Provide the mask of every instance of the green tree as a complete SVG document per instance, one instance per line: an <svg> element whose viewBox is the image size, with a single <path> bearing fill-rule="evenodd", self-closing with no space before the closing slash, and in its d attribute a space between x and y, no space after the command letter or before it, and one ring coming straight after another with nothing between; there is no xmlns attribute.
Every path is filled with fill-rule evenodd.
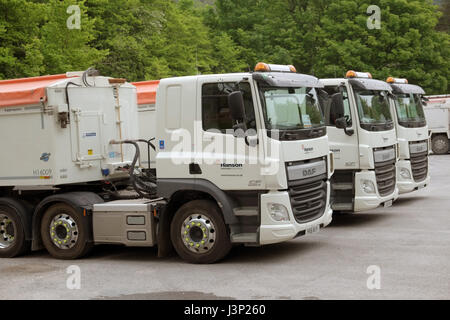
<svg viewBox="0 0 450 320"><path fill-rule="evenodd" d="M330 0L251 0L247 1L217 0L215 10L210 10L206 16L205 22L213 29L226 32L239 47L241 56L247 65L252 66L261 60L273 63L294 64L298 71L322 77L342 77L348 69L352 69L371 72L376 78L384 79L389 75L407 77L412 82L423 86L428 93L442 93L448 91L450 45L448 33L435 31L440 14L432 0ZM368 15L367 11L368 5L378 5L381 10L381 29L370 30L367 26Z"/></svg>
<svg viewBox="0 0 450 320"><path fill-rule="evenodd" d="M92 43L95 48L108 51L108 55L96 66L103 74L118 77L123 77L129 80L143 80L153 76L153 69L158 71L155 73L166 74L170 71L163 62L159 63L158 58L152 54L155 47L160 45L162 25L165 19L164 14L164 1L156 0L143 1L137 0L87 0L86 4L88 8L88 15L95 20L96 38Z"/></svg>
<svg viewBox="0 0 450 320"><path fill-rule="evenodd" d="M43 24L45 20L44 5L23 0L0 0L0 79L15 78L29 76L36 76L45 71L43 64L43 56L40 51L41 46L40 37L40 28Z"/></svg>
<svg viewBox="0 0 450 320"><path fill-rule="evenodd" d="M102 72L109 75L126 78L133 81L152 79L157 79L165 77L190 75L200 73L210 73L216 70L223 70L217 61L221 58L228 59L231 66L236 70L240 65L235 62L236 51L230 46L232 42L227 34L212 36L210 30L203 22L202 13L204 9L195 5L194 1L190 0L171 1L161 0L89 0L87 2L89 15L96 18L97 39L94 44L97 49L107 49L109 53L98 66Z"/></svg>
<svg viewBox="0 0 450 320"><path fill-rule="evenodd" d="M75 70L84 70L91 66L95 66L108 52L104 50L99 50L90 46L90 42L94 40L94 19L90 19L86 14L86 10L85 1L71 0L49 0L46 7L47 21L42 28L41 33L41 50L44 60L45 72L52 74ZM70 5L76 5L80 10L80 23L79 28L73 28L72 24L68 23L68 19L72 16L67 11Z"/></svg>
<svg viewBox="0 0 450 320"><path fill-rule="evenodd" d="M404 77L424 87L429 94L448 92L450 44L449 33L440 31L447 20L448 0L441 5L442 14L431 0L222 0L210 1L192 0L0 0L0 78L11 78L85 69L90 66L95 66L106 75L126 78L132 81L206 73L219 73L245 71L252 69L258 61L285 64L294 64L299 72L325 77L343 76L348 69L370 71L376 78L385 79L388 75ZM369 30L367 26L367 7L374 4L381 8L381 29ZM79 6L81 14L81 29L67 29L67 8L73 4Z"/></svg>
<svg viewBox="0 0 450 320"><path fill-rule="evenodd" d="M320 47L318 51L315 69L320 77L342 76L346 70L353 69L371 72L375 78L384 79L389 75L408 78L411 83L419 84L430 94L447 92L450 67L450 50L449 35L435 30L439 15L431 0L417 0L413 1L399 0L359 0L355 1L343 0L335 0L324 11L320 24ZM371 30L367 29L367 7L373 4L378 5L381 10L381 28Z"/></svg>

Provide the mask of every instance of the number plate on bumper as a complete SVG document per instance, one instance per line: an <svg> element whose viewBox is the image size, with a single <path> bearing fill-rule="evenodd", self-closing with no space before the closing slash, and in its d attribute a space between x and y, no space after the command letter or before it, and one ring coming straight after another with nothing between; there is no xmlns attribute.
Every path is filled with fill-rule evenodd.
<svg viewBox="0 0 450 320"><path fill-rule="evenodd" d="M316 226L311 227L306 230L306 235L318 233L320 230L320 225L316 225Z"/></svg>

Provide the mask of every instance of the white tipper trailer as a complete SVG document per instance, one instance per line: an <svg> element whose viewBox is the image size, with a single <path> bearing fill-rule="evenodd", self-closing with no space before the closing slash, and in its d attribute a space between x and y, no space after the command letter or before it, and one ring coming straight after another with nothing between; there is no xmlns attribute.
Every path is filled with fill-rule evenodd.
<svg viewBox="0 0 450 320"><path fill-rule="evenodd" d="M320 80L330 97L329 102L324 112L326 120L330 144L330 150L334 153L335 163L335 173L331 181L332 189L332 207L334 211L351 212L356 212L374 209L381 205L390 206L398 197L399 192L396 183L397 141L395 129L389 105L388 96L392 89L386 82L373 79L369 73L349 71L345 78L325 79Z"/></svg>
<svg viewBox="0 0 450 320"><path fill-rule="evenodd" d="M6 156L1 158L3 168L0 175L0 257L13 257L29 249L36 250L45 247L55 258L72 259L83 257L94 244L118 244L128 246L158 246L159 255L164 256L174 248L183 259L193 263L213 263L225 257L234 244L256 246L281 242L317 231L331 222L332 212L329 202L330 191L329 180L333 172L333 162L322 117L319 94L322 86L315 77L293 73L291 67L261 64L255 73L227 74L162 79L158 86L154 122L141 121L141 126L156 126L156 166L147 172L138 168L140 144L145 144L153 137L140 137L135 87L121 80L101 77L90 71L73 78L62 76L0 81L0 145Z"/></svg>
<svg viewBox="0 0 450 320"><path fill-rule="evenodd" d="M420 86L409 84L407 79L401 79L389 77L386 82L390 84L392 88L392 93L390 101L391 105L391 110L395 124L398 143L399 159L397 163L397 183L400 194L406 193L421 189L430 184L429 165L428 158L430 147L430 142L428 136L428 128L423 109L422 98L425 92Z"/></svg>
<svg viewBox="0 0 450 320"><path fill-rule="evenodd" d="M448 154L450 142L449 143L450 135L450 95L439 95L435 96L426 96L426 104L424 108L425 116L428 124L429 134L431 137L431 145L433 153L438 154Z"/></svg>

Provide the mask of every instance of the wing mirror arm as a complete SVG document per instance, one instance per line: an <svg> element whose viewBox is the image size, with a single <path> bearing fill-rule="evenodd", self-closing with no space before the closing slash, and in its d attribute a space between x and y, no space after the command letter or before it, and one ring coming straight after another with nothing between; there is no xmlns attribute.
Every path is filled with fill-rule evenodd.
<svg viewBox="0 0 450 320"><path fill-rule="evenodd" d="M346 117L343 117L336 120L336 127L340 129L343 129L346 135L351 136L355 135L354 134L354 129L348 128L347 122L345 118Z"/></svg>
<svg viewBox="0 0 450 320"><path fill-rule="evenodd" d="M354 134L354 129L352 129L344 128L344 130L345 134L349 136L353 136Z"/></svg>

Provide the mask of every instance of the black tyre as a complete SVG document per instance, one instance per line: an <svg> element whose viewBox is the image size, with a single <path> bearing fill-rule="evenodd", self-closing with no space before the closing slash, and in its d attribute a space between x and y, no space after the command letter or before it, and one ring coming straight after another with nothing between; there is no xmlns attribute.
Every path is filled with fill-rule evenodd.
<svg viewBox="0 0 450 320"><path fill-rule="evenodd" d="M44 214L41 224L41 235L43 243L48 252L54 257L58 259L69 260L81 258L89 252L93 245L90 239L91 229L87 219L80 214L77 210L66 204L61 203L51 206Z"/></svg>
<svg viewBox="0 0 450 320"><path fill-rule="evenodd" d="M26 241L26 233L25 226L22 220L19 215L18 210L21 210L21 208L17 208L0 204L0 258L11 258L22 254L30 248L30 241Z"/></svg>
<svg viewBox="0 0 450 320"><path fill-rule="evenodd" d="M438 155L444 154L448 154L449 150L449 141L446 135L437 135L432 138L432 151L436 154L440 154Z"/></svg>
<svg viewBox="0 0 450 320"><path fill-rule="evenodd" d="M184 205L177 211L172 221L171 228L171 237L172 243L176 251L181 258L191 263L198 264L209 264L214 263L224 258L229 252L232 246L230 241L230 237L220 209L214 202L206 200L195 200Z"/></svg>

